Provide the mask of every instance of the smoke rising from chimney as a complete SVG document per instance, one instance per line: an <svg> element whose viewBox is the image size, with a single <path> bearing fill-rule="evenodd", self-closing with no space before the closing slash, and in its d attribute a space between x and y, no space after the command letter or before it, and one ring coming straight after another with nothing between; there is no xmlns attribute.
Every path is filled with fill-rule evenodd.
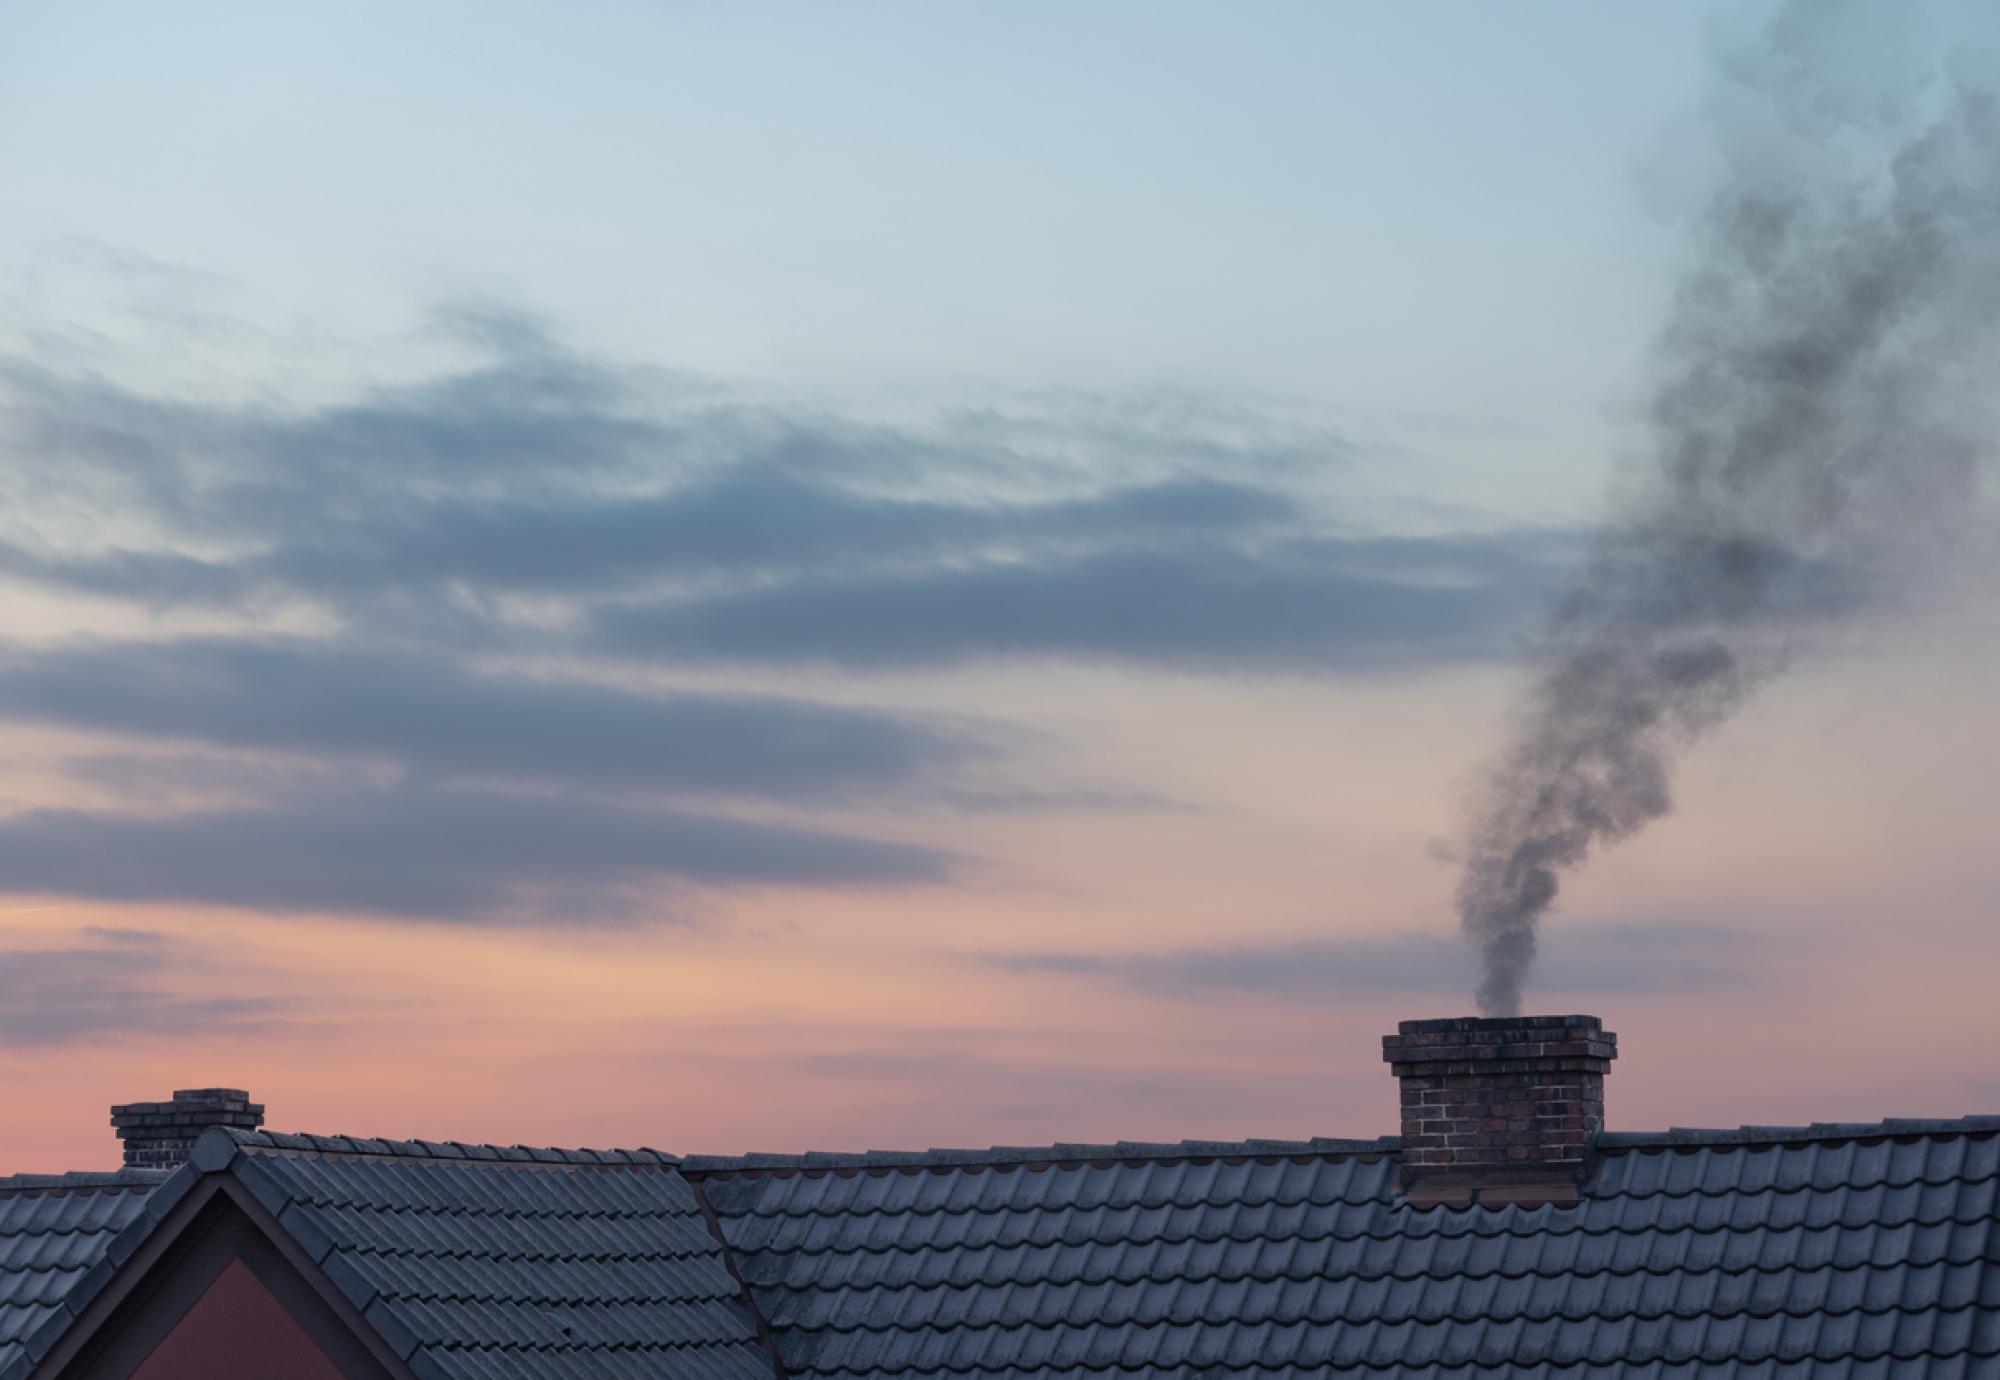
<svg viewBox="0 0 2000 1380"><path fill-rule="evenodd" d="M1539 925L1566 873L1670 811L1672 764L1783 665L1798 627L1875 592L1916 543L1935 545L1974 499L1986 432L1978 420L1990 356L2000 222L2000 131L1990 55L1961 47L1930 57L1894 42L1914 29L1912 6L1801 0L1783 5L1753 41L1718 49L1706 115L1717 173L1652 361L1646 464L1547 631L1543 662L1515 732L1475 805L1457 903L1463 930L1484 955L1477 1005L1487 1015L1516 1015Z"/></svg>

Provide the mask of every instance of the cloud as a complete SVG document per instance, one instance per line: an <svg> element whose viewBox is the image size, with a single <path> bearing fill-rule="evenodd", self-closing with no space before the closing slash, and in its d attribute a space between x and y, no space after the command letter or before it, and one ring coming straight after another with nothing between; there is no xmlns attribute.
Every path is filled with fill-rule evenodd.
<svg viewBox="0 0 2000 1380"><path fill-rule="evenodd" d="M1192 541L1167 547L1095 554L1074 560L986 562L913 571L801 580L665 601L608 605L595 612L589 635L593 649L619 655L874 667L942 665L983 657L1039 656L1219 669L1290 667L1366 671L1430 666L1509 657L1542 598L1539 583L1471 583L1361 569L1327 546L1255 552ZM1439 538L1430 555L1448 564L1453 542Z"/></svg>
<svg viewBox="0 0 2000 1380"><path fill-rule="evenodd" d="M857 491L747 460L667 488L614 494L484 498L416 497L340 520L294 521L288 533L281 515L260 515L263 548L230 557L205 558L169 551L112 548L79 553L0 542L0 573L86 594L132 599L153 606L237 606L284 595L297 595L338 607L420 592L438 598L454 592L600 594L648 582L895 566L1001 553L1064 552L1247 531L1301 520L1293 501L1266 488L1193 478L1134 485L1060 500L942 502Z"/></svg>
<svg viewBox="0 0 2000 1380"><path fill-rule="evenodd" d="M572 786L796 798L915 785L975 755L982 747L967 728L876 710L749 694L646 694L569 678L474 672L433 653L329 639L208 638L80 643L51 648L0 648L0 716L124 735L388 762L430 778L503 780Z"/></svg>
<svg viewBox="0 0 2000 1380"><path fill-rule="evenodd" d="M78 932L89 945L50 949L15 948L0 952L0 1039L13 1047L67 1044L99 1036L139 1033L177 1034L264 1026L277 1018L280 1003L269 999L179 996L164 987L174 977L215 973L212 958L199 949L170 937L141 930L87 927Z"/></svg>
<svg viewBox="0 0 2000 1380"><path fill-rule="evenodd" d="M1043 396L886 422L745 398L702 380L585 355L518 311L464 303L436 313L416 364L347 390L220 397L57 359L0 358L0 451L25 502L0 510L0 578L197 620L206 634L0 645L0 717L141 743L72 760L74 775L119 793L119 808L28 811L0 819L0 877L8 887L96 898L470 921L617 920L656 912L689 887L928 883L951 876L955 860L928 848L729 814L747 801L801 809L917 801L965 810L1169 808L1175 803L1088 780L1024 782L1000 760L1032 739L1004 725L726 688L663 692L615 682L684 666L879 671L1031 656L1232 671L1374 672L1506 657L1571 548L1547 532L1382 539L1334 522L1325 483L1357 463L1352 440L1244 406L1191 395Z"/></svg>
<svg viewBox="0 0 2000 1380"><path fill-rule="evenodd" d="M1045 455L1020 453L1016 436L956 414L937 427L894 427L725 399L688 380L590 359L562 347L534 320L485 307L441 313L447 335L474 351L471 366L310 407L149 396L101 375L66 374L27 360L0 360L0 392L14 449L35 472L46 504L64 498L82 512L116 509L151 545L71 531L66 539L19 532L0 549L0 570L63 587L157 603L226 603L284 590L337 604L387 589L432 591L455 582L487 591L612 589L646 577L804 569L957 555L1003 543L1124 542L1298 521L1294 498L1274 488L1227 479L1229 443L1209 442L1199 471L1134 455L1111 467L1054 458L1079 443L1076 435L1035 438ZM1129 443L1157 449L1158 439L1142 432ZM1042 492L1016 493L1022 479L1039 481ZM1106 468L1128 477L1106 486Z"/></svg>
<svg viewBox="0 0 2000 1380"><path fill-rule="evenodd" d="M987 955L980 962L1008 972L1113 981L1151 994L1182 998L1240 995L1306 1003L1325 1003L1383 994L1447 994L1460 999L1477 972L1477 955L1455 936L1405 933L1390 936L1229 945L1169 951L1113 954L1052 952ZM1693 923L1661 922L1598 926L1566 925L1536 977L1537 990L1554 992L1632 993L1709 991L1755 985L1766 977L1764 946L1754 934L1725 927Z"/></svg>
<svg viewBox="0 0 2000 1380"><path fill-rule="evenodd" d="M1244 485L1191 478L1120 488L1079 498L1033 502L948 502L859 491L747 459L664 490L550 499L433 500L312 534L236 565L235 574L176 572L183 590L222 593L268 584L336 600L387 589L430 588L461 581L487 590L601 592L656 579L812 571L950 558L991 549L1123 542L1256 527L1298 519L1294 505L1279 493Z"/></svg>
<svg viewBox="0 0 2000 1380"><path fill-rule="evenodd" d="M72 523L0 529L0 573L158 609L187 603L255 611L270 601L303 601L354 629L467 647L548 647L552 628L575 627L596 657L894 668L1024 656L1190 667L1375 671L1511 657L1577 545L1574 534L1527 531L1384 537L1351 530L1358 515L1329 511L1325 482L1355 465L1355 442L1190 396L1056 397L890 425L736 400L691 380L620 366L566 349L534 320L491 307L443 313L444 332L472 357L462 368L312 406L146 397L107 378L64 375L18 361L0 370L21 452L35 460L50 512L72 511ZM108 510L116 538L85 527Z"/></svg>
<svg viewBox="0 0 2000 1380"><path fill-rule="evenodd" d="M342 785L335 783L246 806L156 814L41 808L0 818L0 873L11 890L125 902L177 901L271 913L319 912L475 923L581 923L648 917L682 887L905 885L944 881L955 860L933 848L717 815L533 793L459 787Z"/></svg>

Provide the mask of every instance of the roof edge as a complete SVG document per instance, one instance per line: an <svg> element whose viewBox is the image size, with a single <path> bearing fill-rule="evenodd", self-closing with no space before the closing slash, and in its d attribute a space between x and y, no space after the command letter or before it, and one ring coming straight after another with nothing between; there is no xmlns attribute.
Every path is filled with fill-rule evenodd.
<svg viewBox="0 0 2000 1380"><path fill-rule="evenodd" d="M164 1168L127 1168L111 1171L70 1171L63 1173L18 1173L0 1177L0 1195L103 1191L110 1190L151 1189L172 1176L173 1170Z"/></svg>
<svg viewBox="0 0 2000 1380"><path fill-rule="evenodd" d="M452 1141L404 1140L336 1134L287 1133L229 1127L211 1127L203 1135L225 1137L238 1148L327 1155L555 1165L582 1167L676 1166L680 1158L651 1148L605 1149L510 1146Z"/></svg>
<svg viewBox="0 0 2000 1380"><path fill-rule="evenodd" d="M885 1169L931 1169L1215 1159L1394 1156L1400 1153L1400 1137L1391 1135L1374 1138L1249 1139L1237 1141L1067 1143L1033 1146L678 1156L650 1148L563 1148L279 1132L213 1126L203 1138L238 1149L326 1155L586 1167L673 1167L691 1175ZM1821 1143L1905 1137L1982 1136L2000 1134L2000 1114L1944 1118L1890 1118L1877 1122L1599 1132L1592 1141L1594 1151L1609 1154L1681 1148ZM143 1187L164 1182L169 1173L150 1169L0 1177L0 1193L67 1191Z"/></svg>
<svg viewBox="0 0 2000 1380"><path fill-rule="evenodd" d="M1988 1135L2000 1133L2000 1115L1974 1115L1957 1118L1889 1118L1875 1123L1814 1123L1804 1126L1773 1126L1747 1125L1734 1128L1676 1128L1655 1132L1600 1132L1593 1141L1594 1149L1608 1153L1687 1147L1836 1142L1879 1139Z"/></svg>
<svg viewBox="0 0 2000 1380"><path fill-rule="evenodd" d="M1339 1139L1150 1142L1060 1143L1043 1147L996 1146L984 1149L935 1148L921 1151L809 1152L790 1154L692 1155L681 1158L678 1166L688 1175L876 1169L935 1169L1118 1162L1158 1162L1182 1160L1386 1156L1398 1153L1399 1137L1387 1136L1371 1140Z"/></svg>

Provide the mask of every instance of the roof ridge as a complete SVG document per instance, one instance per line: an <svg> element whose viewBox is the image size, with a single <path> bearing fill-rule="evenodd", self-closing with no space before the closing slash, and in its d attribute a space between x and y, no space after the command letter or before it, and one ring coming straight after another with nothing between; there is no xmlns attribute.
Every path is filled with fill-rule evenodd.
<svg viewBox="0 0 2000 1380"><path fill-rule="evenodd" d="M2000 1115L1982 1114L1951 1118L1887 1118L1874 1122L1815 1122L1804 1126L1744 1125L1734 1128L1696 1128L1674 1127L1664 1131L1601 1131L1592 1141L1596 1149L1612 1152L1639 1149L1716 1145L1721 1146L1800 1143L1919 1136L1927 1137L2000 1133Z"/></svg>
<svg viewBox="0 0 2000 1380"><path fill-rule="evenodd" d="M114 1171L69 1171L62 1173L19 1173L0 1177L0 1194L24 1194L152 1188L171 1176L172 1170L148 1168L122 1168Z"/></svg>
<svg viewBox="0 0 2000 1380"><path fill-rule="evenodd" d="M449 1161L469 1161L590 1167L675 1166L681 1161L675 1156L651 1148L609 1149L537 1147L462 1142L277 1132L233 1127L210 1127L204 1134L225 1136L241 1148L292 1153Z"/></svg>
<svg viewBox="0 0 2000 1380"><path fill-rule="evenodd" d="M1369 1140L1314 1137L1303 1140L1252 1139L1237 1141L1185 1140L1177 1142L1056 1143L1045 1147L997 1146L981 1149L938 1148L904 1151L876 1150L849 1152L748 1153L740 1155L690 1155L680 1158L680 1168L690 1174L910 1168L973 1168L1066 1163L1083 1164L1106 1161L1162 1161L1241 1158L1342 1157L1396 1154L1400 1137L1384 1136Z"/></svg>
<svg viewBox="0 0 2000 1380"><path fill-rule="evenodd" d="M1057 1142L1050 1145L855 1151L676 1155L650 1148L569 1148L283 1132L225 1127L216 1129L242 1147L285 1152L418 1159L553 1164L590 1167L665 1165L700 1174L879 1169L939 1169L1120 1161L1171 1161L1228 1158L1343 1157L1398 1154L1401 1137L1214 1140L1085 1142ZM1672 1128L1662 1131L1601 1131L1594 1137L1594 1148L1609 1153L1682 1147L1772 1145L1882 1138L2000 1134L2000 1113L1953 1118L1888 1118L1875 1122L1816 1122L1803 1126L1745 1125L1734 1128ZM128 1186L160 1182L161 1171L120 1170L0 1177L0 1192Z"/></svg>

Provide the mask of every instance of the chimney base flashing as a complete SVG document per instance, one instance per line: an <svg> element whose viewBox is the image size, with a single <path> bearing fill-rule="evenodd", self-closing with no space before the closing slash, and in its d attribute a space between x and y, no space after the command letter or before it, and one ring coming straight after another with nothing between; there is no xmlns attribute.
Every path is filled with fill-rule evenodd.
<svg viewBox="0 0 2000 1380"><path fill-rule="evenodd" d="M1437 1174L1404 1181L1398 1201L1400 1205L1420 1209L1439 1207L1451 1209L1558 1206L1573 1206L1581 1201L1577 1177L1569 1172L1545 1173L1459 1175Z"/></svg>

